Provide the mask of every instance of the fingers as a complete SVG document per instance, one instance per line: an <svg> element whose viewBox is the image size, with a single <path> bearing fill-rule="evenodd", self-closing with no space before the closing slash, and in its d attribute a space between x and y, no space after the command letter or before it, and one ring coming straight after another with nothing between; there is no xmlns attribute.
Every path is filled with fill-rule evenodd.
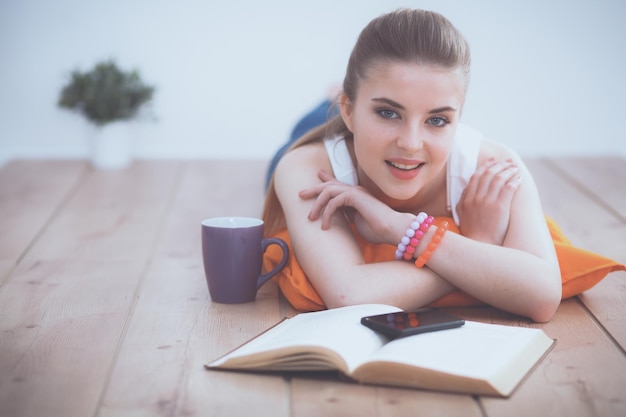
<svg viewBox="0 0 626 417"><path fill-rule="evenodd" d="M333 198L333 191L326 186L321 187L313 189L307 190L312 193L309 198L315 198L315 201L314 201L308 216L309 220L317 220L323 212L327 210L327 206L329 201ZM302 198L302 192L301 195Z"/></svg>
<svg viewBox="0 0 626 417"><path fill-rule="evenodd" d="M513 165L511 161L496 162L495 160L490 160L485 164L484 169L479 178L476 197L480 199L485 199L490 195L499 194L495 191L500 189L503 183L518 169Z"/></svg>
<svg viewBox="0 0 626 417"><path fill-rule="evenodd" d="M522 183L522 176L516 172L510 179L506 181L506 182L501 189L497 198L499 200L506 205L510 205L515 194L515 193Z"/></svg>
<svg viewBox="0 0 626 417"><path fill-rule="evenodd" d="M322 229L329 229L334 215L338 212L345 221L351 222L354 218L365 198L367 197L361 187L345 184L337 180L330 174L322 169L318 173L318 177L322 182L307 189L300 191L299 195L301 199L308 200L314 199L313 203L308 215L308 219L312 221L321 219L321 225Z"/></svg>
<svg viewBox="0 0 626 417"><path fill-rule="evenodd" d="M491 158L479 166L472 176L457 205L457 212L460 218L460 227L463 235L479 241L495 244L502 244L506 235L510 218L512 201L522 182L519 168L512 160L500 161Z"/></svg>
<svg viewBox="0 0 626 417"><path fill-rule="evenodd" d="M316 186L300 191L299 194L300 198L305 199L309 199L314 197L320 194L321 190L323 190L326 182L336 181L334 177L321 168L318 172L318 178L323 182Z"/></svg>
<svg viewBox="0 0 626 417"><path fill-rule="evenodd" d="M332 175L326 172L325 170L321 169L318 172L318 178L324 182L327 182L335 179Z"/></svg>
<svg viewBox="0 0 626 417"><path fill-rule="evenodd" d="M351 187L338 181L330 174L324 170L318 170L318 177L322 182L312 187L299 192L299 197L304 200L315 199L312 207L309 213L308 218L313 221L322 218L322 228L325 229L329 228L333 214L343 206L345 199L342 195Z"/></svg>
<svg viewBox="0 0 626 417"><path fill-rule="evenodd" d="M495 159L491 158L480 166L472 177L466 191L466 196L471 199L494 202L504 198L505 199L512 197L515 191L521 183L521 177L519 174L519 169L513 161L509 159L498 163Z"/></svg>
<svg viewBox="0 0 626 417"><path fill-rule="evenodd" d="M333 216L336 212L342 213L345 218L346 209L350 209L353 203L352 202L351 191L353 191L350 186L340 186L332 184L333 185L328 185L321 191L313 205L309 214L308 218L313 221L319 219L321 216L322 224L322 229L327 229L330 227Z"/></svg>
<svg viewBox="0 0 626 417"><path fill-rule="evenodd" d="M477 195L479 194L479 189L483 190L485 186L481 186L481 181L483 177L486 170L494 166L496 162L494 158L490 158L489 160L479 166L474 173L470 178L468 185L464 191L463 196L464 197L461 201L475 200Z"/></svg>
<svg viewBox="0 0 626 417"><path fill-rule="evenodd" d="M323 208L322 217L322 229L325 230L329 228L331 224L332 216L339 210L345 206L346 193L339 193L335 195L329 192L330 196L327 201Z"/></svg>

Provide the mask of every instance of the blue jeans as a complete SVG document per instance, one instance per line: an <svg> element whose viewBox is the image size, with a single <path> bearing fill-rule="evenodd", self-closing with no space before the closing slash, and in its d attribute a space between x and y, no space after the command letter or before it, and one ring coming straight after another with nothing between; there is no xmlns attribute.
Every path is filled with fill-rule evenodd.
<svg viewBox="0 0 626 417"><path fill-rule="evenodd" d="M325 100L304 116L294 127L287 142L279 148L271 160L266 177L266 182L265 187L267 188L277 164L292 143L310 130L323 124L328 120L329 120L339 113L335 107L331 107L332 103L330 100Z"/></svg>

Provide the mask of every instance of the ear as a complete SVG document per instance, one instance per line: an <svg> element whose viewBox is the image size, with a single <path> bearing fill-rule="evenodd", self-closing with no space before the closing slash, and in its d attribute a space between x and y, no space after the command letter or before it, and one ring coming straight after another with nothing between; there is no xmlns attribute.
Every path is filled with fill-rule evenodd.
<svg viewBox="0 0 626 417"><path fill-rule="evenodd" d="M353 110L353 104L344 92L340 96L339 107L341 116L347 128L353 133L353 127L352 129L353 124L352 120Z"/></svg>

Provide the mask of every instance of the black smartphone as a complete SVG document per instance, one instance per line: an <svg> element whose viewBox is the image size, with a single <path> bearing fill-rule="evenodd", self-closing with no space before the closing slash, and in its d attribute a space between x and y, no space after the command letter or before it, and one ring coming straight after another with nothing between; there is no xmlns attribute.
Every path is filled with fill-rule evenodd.
<svg viewBox="0 0 626 417"><path fill-rule="evenodd" d="M360 323L366 326L393 339L422 333L459 327L464 325L465 321L462 319L442 311L435 309L422 309L412 312L394 312L386 314L363 317Z"/></svg>

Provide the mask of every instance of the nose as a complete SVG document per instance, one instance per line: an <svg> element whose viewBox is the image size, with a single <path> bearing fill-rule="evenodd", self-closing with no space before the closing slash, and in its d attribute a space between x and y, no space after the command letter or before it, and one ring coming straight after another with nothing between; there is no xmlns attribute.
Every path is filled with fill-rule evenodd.
<svg viewBox="0 0 626 417"><path fill-rule="evenodd" d="M400 131L400 134L397 140L397 146L402 149L408 152L414 152L420 150L423 146L423 133L420 129L420 125L416 123L410 123L405 126L405 128Z"/></svg>

